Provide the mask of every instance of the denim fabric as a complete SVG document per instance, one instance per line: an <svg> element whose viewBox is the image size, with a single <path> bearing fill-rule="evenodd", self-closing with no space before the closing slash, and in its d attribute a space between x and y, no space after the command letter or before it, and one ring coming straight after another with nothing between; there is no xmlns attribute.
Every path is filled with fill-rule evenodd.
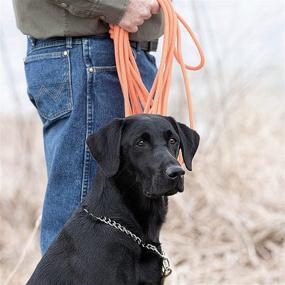
<svg viewBox="0 0 285 285"><path fill-rule="evenodd" d="M122 94L116 71L113 46L113 42L108 35L82 38L53 38L45 40L37 40L29 37L25 68L29 98L36 108L43 124L44 145L48 179L43 208L41 228L41 248L43 255L74 210L80 203L90 189L97 170L96 162L91 156L85 144L86 137L116 117L124 117L124 106ZM135 57L145 84L150 89L157 70L153 56L143 50L134 50Z"/></svg>

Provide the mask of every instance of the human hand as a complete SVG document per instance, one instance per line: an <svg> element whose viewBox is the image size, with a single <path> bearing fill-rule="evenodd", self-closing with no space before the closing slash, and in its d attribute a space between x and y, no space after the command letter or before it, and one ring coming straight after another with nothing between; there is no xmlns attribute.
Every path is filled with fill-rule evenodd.
<svg viewBox="0 0 285 285"><path fill-rule="evenodd" d="M138 26L143 25L144 21L150 18L151 18L152 14L158 14L160 10L160 7L157 1L158 0L129 0L128 8L127 9L124 15L118 25L125 30L129 32L133 33L138 31Z"/></svg>

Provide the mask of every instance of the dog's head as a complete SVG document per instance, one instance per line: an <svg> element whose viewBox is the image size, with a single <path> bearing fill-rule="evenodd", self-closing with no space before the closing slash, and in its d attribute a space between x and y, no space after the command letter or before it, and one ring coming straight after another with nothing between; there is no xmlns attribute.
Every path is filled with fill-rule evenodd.
<svg viewBox="0 0 285 285"><path fill-rule="evenodd" d="M183 179L184 171L177 160L180 148L187 169L192 171L192 160L198 147L199 141L199 136L196 132L185 125L175 121L172 117L168 117L157 115L146 115L144 114L131 116L124 119L115 119L95 133L88 137L87 144L91 153L98 163L104 173L108 177L115 176L123 168L128 168L133 174L135 180L141 184L144 195L150 198L154 198L166 195L172 195L178 192L182 192L184 186Z"/></svg>

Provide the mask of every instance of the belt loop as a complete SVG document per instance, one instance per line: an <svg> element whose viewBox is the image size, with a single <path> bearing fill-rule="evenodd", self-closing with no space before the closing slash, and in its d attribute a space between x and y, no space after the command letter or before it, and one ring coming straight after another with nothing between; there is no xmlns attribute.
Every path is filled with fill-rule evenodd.
<svg viewBox="0 0 285 285"><path fill-rule="evenodd" d="M36 39L30 36L28 36L28 38L31 42L32 47L34 48L36 44Z"/></svg>
<svg viewBox="0 0 285 285"><path fill-rule="evenodd" d="M66 37L66 46L67 50L68 48L72 48L72 37Z"/></svg>
<svg viewBox="0 0 285 285"><path fill-rule="evenodd" d="M141 51L142 49L141 43L139 42L137 42L137 46L136 47L137 51Z"/></svg>

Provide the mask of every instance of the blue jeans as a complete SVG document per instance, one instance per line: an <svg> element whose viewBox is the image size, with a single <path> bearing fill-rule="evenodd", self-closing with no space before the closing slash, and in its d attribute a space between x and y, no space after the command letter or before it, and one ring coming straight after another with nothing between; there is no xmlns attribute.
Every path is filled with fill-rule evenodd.
<svg viewBox="0 0 285 285"><path fill-rule="evenodd" d="M115 117L124 117L124 103L115 65L113 42L107 34L103 36L55 38L44 40L38 40L28 37L28 43L27 56L25 60L25 69L29 98L36 108L43 123L44 146L48 180L42 214L41 233L41 249L43 255L53 240L62 228L75 209L90 190L97 170L96 162L91 156L85 144L86 138ZM137 49L133 51L144 82L147 88L151 87L157 70L153 56L144 51Z"/></svg>

